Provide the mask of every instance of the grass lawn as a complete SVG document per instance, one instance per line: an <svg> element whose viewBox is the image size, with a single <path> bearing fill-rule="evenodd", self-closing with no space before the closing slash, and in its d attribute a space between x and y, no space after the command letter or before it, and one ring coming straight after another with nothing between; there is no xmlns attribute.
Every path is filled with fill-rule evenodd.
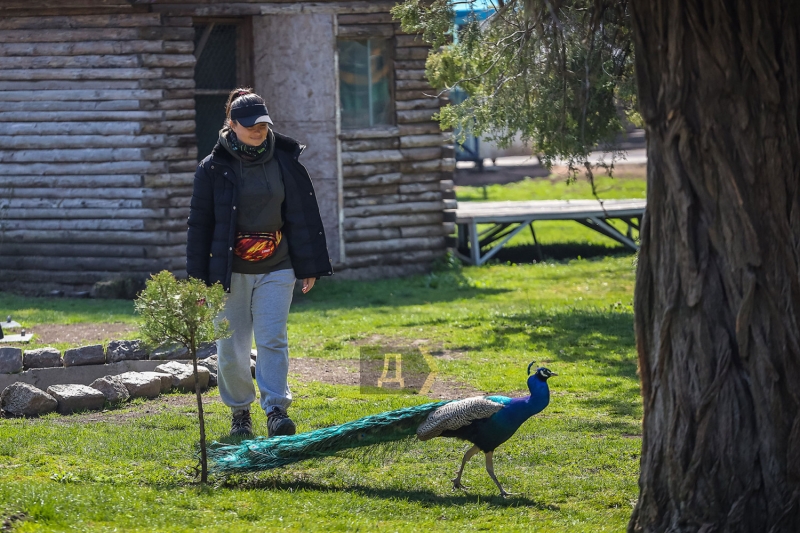
<svg viewBox="0 0 800 533"><path fill-rule="evenodd" d="M485 201L513 201L524 200L579 199L594 198L590 183L583 175L573 182L567 183L566 174L561 173L545 178L527 178L521 181L504 185L491 185L484 187L456 186L456 194L458 202ZM533 225L545 259L561 259L579 257L595 257L618 253L630 253L627 249L617 242L573 221L538 221ZM611 178L598 170L594 178L597 197L602 200L638 198L645 199L645 167L641 165L624 165L616 168ZM527 229L517 234L495 257L501 262L531 262L539 259L532 235ZM610 222L624 233L628 226L618 221ZM478 226L482 230L489 226Z"/></svg>
<svg viewBox="0 0 800 533"><path fill-rule="evenodd" d="M296 295L289 322L291 357L355 360L364 344L425 345L438 361L438 380L490 393L524 395L527 363L534 360L560 374L549 381L552 393L550 406L532 419L495 453L495 470L505 489L517 495L501 499L477 456L467 465L463 479L468 491L453 491L450 482L467 444L441 438L369 455L310 461L270 472L213 478L209 487L197 486L193 469L197 428L192 395L171 394L152 401L137 401L104 412L26 419L0 419L0 519L24 512L24 520L7 522L14 531L366 531L468 531L613 532L624 530L637 495L641 410L632 325L634 255L620 254L593 259L448 269L410 279L363 282L322 280L308 296ZM295 400L291 413L302 432L390 409L431 401L419 395L361 394L358 387L291 379ZM0 292L0 314L13 314L29 324L134 321L131 302L20 298ZM213 389L205 395L209 439L223 439L229 427L229 414ZM254 410L256 431L266 434L265 414Z"/></svg>

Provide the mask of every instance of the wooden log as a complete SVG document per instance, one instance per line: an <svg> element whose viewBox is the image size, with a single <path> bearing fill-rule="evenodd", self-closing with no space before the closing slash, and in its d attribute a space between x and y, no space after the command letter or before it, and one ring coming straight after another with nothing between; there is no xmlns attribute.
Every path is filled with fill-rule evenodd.
<svg viewBox="0 0 800 533"><path fill-rule="evenodd" d="M353 189L348 189L349 194L344 196L344 201L343 206L346 208L368 206L388 205L393 204L438 201L442 201L442 195L441 191L432 191L419 193L405 194L385 194L377 192L371 194L353 195Z"/></svg>
<svg viewBox="0 0 800 533"><path fill-rule="evenodd" d="M375 216L362 218L356 217L345 217L343 225L345 230L354 229L393 227L437 224L443 222L443 216L442 212L424 212L410 214Z"/></svg>
<svg viewBox="0 0 800 533"><path fill-rule="evenodd" d="M136 40L127 41L105 40L106 41L61 42L0 43L0 55L7 56L28 56L32 57L56 55L76 56L81 55L130 54L153 53L170 53L183 54L192 53L194 49L193 40L182 41Z"/></svg>
<svg viewBox="0 0 800 533"><path fill-rule="evenodd" d="M397 172L393 173L379 174L361 177L345 177L342 182L343 188L358 188L382 186L397 184L402 180L402 173Z"/></svg>
<svg viewBox="0 0 800 533"><path fill-rule="evenodd" d="M68 244L58 243L41 244L25 243L3 243L3 255L14 256L28 256L33 257L40 256L63 257L122 257L127 258L134 257L161 258L182 257L185 262L186 252L185 245L147 246L132 244L128 245L72 243Z"/></svg>
<svg viewBox="0 0 800 533"><path fill-rule="evenodd" d="M8 80L40 80L44 79L51 80L61 79L68 80L91 79L135 79L162 78L166 75L163 68L112 68L106 69L74 68L64 69L8 69L3 71L3 79Z"/></svg>
<svg viewBox="0 0 800 533"><path fill-rule="evenodd" d="M376 13L356 14L339 14L337 18L338 24L341 26L347 25L374 24L392 24L394 20L390 12L377 12Z"/></svg>
<svg viewBox="0 0 800 533"><path fill-rule="evenodd" d="M398 35L396 38L396 45L398 48L413 47L420 47L431 48L431 45L423 40L422 36L417 34L415 35Z"/></svg>
<svg viewBox="0 0 800 533"><path fill-rule="evenodd" d="M397 120L399 124L415 123L420 122L427 122L432 121L434 114L438 112L438 109L424 109L421 110L397 111Z"/></svg>
<svg viewBox="0 0 800 533"><path fill-rule="evenodd" d="M398 111L414 110L421 109L432 109L437 110L443 103L437 98L430 97L432 98L422 98L414 100L396 101L395 106Z"/></svg>
<svg viewBox="0 0 800 533"><path fill-rule="evenodd" d="M399 134L400 129L396 126L386 126L382 127L361 129L355 129L343 130L339 135L339 139L344 140L371 139L375 139L395 137Z"/></svg>
<svg viewBox="0 0 800 533"><path fill-rule="evenodd" d="M160 188L167 187L171 188L178 187L191 187L194 179L194 172L167 172L167 173L147 175L143 177L142 183L144 187ZM196 166L196 161L191 163Z"/></svg>
<svg viewBox="0 0 800 533"><path fill-rule="evenodd" d="M427 59L430 49L429 47L409 47L407 48L397 48L395 52L395 58L398 60L414 60Z"/></svg>
<svg viewBox="0 0 800 533"><path fill-rule="evenodd" d="M77 68L130 68L153 67L188 67L193 68L196 62L194 56L190 54L183 55L171 54L139 54L135 55L91 55L69 56L57 55L32 57L28 56L14 56L0 57L0 70L13 69Z"/></svg>
<svg viewBox="0 0 800 533"><path fill-rule="evenodd" d="M386 185L388 186L364 187L343 189L342 198L343 198L345 207L351 207L359 205L375 205L379 199L396 196L398 191L398 185ZM350 202L357 199L357 203Z"/></svg>
<svg viewBox="0 0 800 533"><path fill-rule="evenodd" d="M108 27L102 28L86 28L49 30L45 32L34 32L27 30L0 30L0 43L35 43L52 42L56 43L98 41L112 41L137 40L194 41L194 28L188 28L153 26L153 27L119 28Z"/></svg>
<svg viewBox="0 0 800 533"><path fill-rule="evenodd" d="M442 168L442 159L433 159L435 160L421 161L405 161L400 164L400 170L405 174L440 172Z"/></svg>
<svg viewBox="0 0 800 533"><path fill-rule="evenodd" d="M0 172L0 187L18 191L28 188L47 188L53 190L60 190L76 188L139 188L144 186L144 176L140 174L129 174L109 175L97 174L61 175L57 174L49 175L38 174L30 175L22 175Z"/></svg>
<svg viewBox="0 0 800 533"><path fill-rule="evenodd" d="M438 183L441 179L441 174L438 172L422 172L418 173L403 173L400 183L404 184L425 183Z"/></svg>
<svg viewBox="0 0 800 533"><path fill-rule="evenodd" d="M341 144L341 148L342 152L351 152L377 150L394 149L399 148L400 143L397 137L391 137L393 138L369 139L365 139L342 141Z"/></svg>
<svg viewBox="0 0 800 533"><path fill-rule="evenodd" d="M14 102L0 101L0 112L38 112L111 112L153 110L178 110L194 111L194 100L165 100L151 101L129 100L118 100L114 101L108 101L88 102L84 101L72 102L51 102L47 101L37 102Z"/></svg>
<svg viewBox="0 0 800 533"><path fill-rule="evenodd" d="M92 231L116 230L117 231L141 231L145 229L143 220L140 218L126 219L121 218L117 219L89 219L54 220L22 219L7 219L3 221L3 226L6 231L25 230L69 230Z"/></svg>
<svg viewBox="0 0 800 533"><path fill-rule="evenodd" d="M7 229L3 230L4 243L16 242L21 243L65 243L128 244L153 245L164 245L185 243L186 237L186 227L181 231L130 231L126 230L114 231L110 230L102 231L88 231L81 229L74 230L66 229L21 229L15 230Z"/></svg>
<svg viewBox="0 0 800 533"><path fill-rule="evenodd" d="M451 191L442 191L442 199L447 200L452 200L456 199L456 194L454 190L449 190Z"/></svg>
<svg viewBox="0 0 800 533"><path fill-rule="evenodd" d="M123 187L92 186L76 188L69 188L49 187L45 188L20 186L15 183L15 187L0 187L0 199L28 198L35 199L112 199L127 200L138 199L144 201L151 201L168 198L168 191L164 189L129 188Z"/></svg>
<svg viewBox="0 0 800 533"><path fill-rule="evenodd" d="M0 150L44 149L48 147L57 146L61 148L98 148L147 147L166 147L185 146L196 141L195 136L181 135L135 135L131 136L119 135L43 135L39 136L27 135L0 135Z"/></svg>
<svg viewBox="0 0 800 533"><path fill-rule="evenodd" d="M37 135L55 135L64 136L65 130L70 135L135 135L141 131L143 125L138 122L72 122L64 123L48 122L40 123L0 122L0 135L18 136Z"/></svg>
<svg viewBox="0 0 800 533"><path fill-rule="evenodd" d="M395 80L426 80L425 70L423 69L406 70L404 69L395 69Z"/></svg>
<svg viewBox="0 0 800 533"><path fill-rule="evenodd" d="M42 223L59 222L53 219L65 219L61 222L78 222L82 219L96 220L101 219L105 222L110 222L105 219L124 220L126 224L129 220L149 218L164 218L167 214L166 209L159 209L125 208L117 206L104 208L76 208L72 209L50 208L23 208L19 209L11 208L4 209L3 215L4 219L3 224L9 224L12 229L22 229L28 227L37 228L26 224L31 223ZM53 226L46 225L40 229L48 229ZM124 199L119 202L128 202ZM14 228L14 223L19 224ZM117 229L109 227L108 229Z"/></svg>
<svg viewBox="0 0 800 533"><path fill-rule="evenodd" d="M337 36L346 39L366 39L376 37L390 38L394 36L394 26L391 24L365 24L361 25L339 25Z"/></svg>
<svg viewBox="0 0 800 533"><path fill-rule="evenodd" d="M454 190L454 181L451 179L445 179L440 182L440 186L442 191L449 191Z"/></svg>
<svg viewBox="0 0 800 533"><path fill-rule="evenodd" d="M128 100L143 100L162 99L166 97L165 91L156 89L108 89L104 90L88 89L61 89L55 88L51 90L41 89L34 92L27 90L3 91L0 95L0 101L23 102L37 102L47 101L52 102L75 101L86 101L93 102L111 100L109 101ZM183 97L192 98L192 94L188 93Z"/></svg>
<svg viewBox="0 0 800 533"><path fill-rule="evenodd" d="M444 207L443 201L430 201L428 202L415 202L374 206L365 206L343 209L345 220L358 217L378 217L386 215L419 214L419 213L440 212Z"/></svg>
<svg viewBox="0 0 800 533"><path fill-rule="evenodd" d="M32 257L8 256L2 255L0 259L0 271L7 270L30 271L28 270L57 271L104 270L117 272L140 271L158 272L168 267L166 258L105 257L68 257L48 256Z"/></svg>
<svg viewBox="0 0 800 533"><path fill-rule="evenodd" d="M404 155L398 150L374 150L362 152L342 152L341 157L342 165L350 165L376 163L398 162L404 160Z"/></svg>
<svg viewBox="0 0 800 533"><path fill-rule="evenodd" d="M440 146L447 142L449 134L438 133L436 134L416 135L412 135L400 137L400 148L408 148L431 147Z"/></svg>
<svg viewBox="0 0 800 533"><path fill-rule="evenodd" d="M127 199L107 198L103 199L89 198L17 198L5 196L0 198L0 209L9 210L3 214L3 218L53 218L54 211L65 210L60 214L65 218L69 218L76 209L82 212L97 209L109 210L117 208L122 209L142 209L142 199ZM23 217L13 215L19 210L29 210ZM41 217L35 216L38 211L47 212L46 216ZM125 213L121 217L126 218Z"/></svg>
<svg viewBox="0 0 800 533"><path fill-rule="evenodd" d="M183 133L195 133L195 121L193 120L171 120L147 122L143 122L139 124L140 128L138 131L143 134L158 133L176 134Z"/></svg>
<svg viewBox="0 0 800 533"><path fill-rule="evenodd" d="M157 160L193 157L188 148L173 147L155 149L143 148L84 148L60 149L55 147L49 150L6 150L0 151L0 163L14 163L47 161L52 162L83 162L88 163L97 162Z"/></svg>
<svg viewBox="0 0 800 533"><path fill-rule="evenodd" d="M302 3L290 2L286 0L287 3L273 3L261 4L261 15L284 14L302 14L323 13L346 14L358 14L377 13L381 12L388 13L395 4L394 1L346 2L328 2Z"/></svg>
<svg viewBox="0 0 800 533"><path fill-rule="evenodd" d="M60 163L56 164L44 163L0 163L0 175L36 176L57 175L76 175L99 174L103 175L112 174L154 174L166 172L168 168L166 162L134 161L121 161L117 162L93 162L89 164L83 163Z"/></svg>
<svg viewBox="0 0 800 533"><path fill-rule="evenodd" d="M398 102L412 100L426 99L439 98L437 91L433 90L434 89L428 90L416 89L418 90L411 90L395 91L395 100ZM440 98L440 105L443 105Z"/></svg>
<svg viewBox="0 0 800 533"><path fill-rule="evenodd" d="M433 87L430 84L427 80L423 78L424 79L397 79L395 82L395 87L397 91L406 90L417 90L417 89L429 91L434 91Z"/></svg>
<svg viewBox="0 0 800 533"><path fill-rule="evenodd" d="M448 172L452 173L455 169L456 165L456 162L454 158L450 157L451 158L443 158L441 162L441 168L442 172Z"/></svg>
<svg viewBox="0 0 800 533"><path fill-rule="evenodd" d="M404 161L423 161L436 159L438 161L441 157L441 147L429 147L427 148L405 148L400 150Z"/></svg>
<svg viewBox="0 0 800 533"><path fill-rule="evenodd" d="M433 181L432 182L418 183L410 183L400 184L398 187L398 192L402 194L411 194L429 192L436 192L440 195L442 193L439 182Z"/></svg>
<svg viewBox="0 0 800 533"><path fill-rule="evenodd" d="M14 280L14 285L18 286L27 282L32 287L41 287L46 284L74 285L88 288L99 280L107 279L114 276L116 272L108 270L92 271L69 271L30 269L23 270L11 269L0 269L0 280ZM131 270L126 271L127 275L145 278L155 271L148 270L139 272Z"/></svg>
<svg viewBox="0 0 800 533"><path fill-rule="evenodd" d="M60 29L93 28L106 28L110 27L121 28L131 28L145 26L161 26L162 18L160 14L146 13L126 13L124 14L84 15L70 16L52 16L16 17L0 18L0 30L23 29Z"/></svg>
<svg viewBox="0 0 800 533"><path fill-rule="evenodd" d="M139 81L133 80L109 80L105 81L89 80L54 80L18 81L0 81L0 91L6 92L11 91L34 93L34 99L37 91L79 90L118 89L124 89L133 90L142 88Z"/></svg>
<svg viewBox="0 0 800 533"><path fill-rule="evenodd" d="M399 171L400 165L396 163L385 163L383 164L365 164L343 165L342 170L342 175L344 178L353 177L361 177L380 174L394 173Z"/></svg>
<svg viewBox="0 0 800 533"><path fill-rule="evenodd" d="M418 59L413 60L395 60L393 64L395 69L402 69L407 70L411 69L416 70L425 70L426 66L426 60Z"/></svg>
<svg viewBox="0 0 800 533"><path fill-rule="evenodd" d="M426 134L443 133L439 123L435 121L431 121L427 122L414 123L406 124L402 124L399 128L400 132L400 136L422 135Z"/></svg>
<svg viewBox="0 0 800 533"><path fill-rule="evenodd" d="M444 224L435 224L437 225L421 226L401 227L400 230L402 238L443 237L450 234ZM453 225L452 223L447 223Z"/></svg>
<svg viewBox="0 0 800 533"><path fill-rule="evenodd" d="M358 255L388 252L398 252L408 250L416 251L430 249L436 250L445 248L443 237L421 237L419 238L405 238L345 243L345 253L348 260L352 257Z"/></svg>
<svg viewBox="0 0 800 533"><path fill-rule="evenodd" d="M351 257L347 257L346 264L349 269L345 271L344 276L359 276L353 272L357 270L370 271L362 275L366 279L372 279L376 277L396 277L401 274L423 273L428 267L413 268L417 264L430 263L444 255L446 249L410 251L399 253L386 253L362 255L355 255Z"/></svg>
<svg viewBox="0 0 800 533"><path fill-rule="evenodd" d="M395 227L389 228L377 228L363 229L344 231L344 237L345 243L365 241L374 241L392 239L397 239L401 237L401 228Z"/></svg>
<svg viewBox="0 0 800 533"><path fill-rule="evenodd" d="M0 112L0 122L44 122L48 121L57 122L104 121L160 121L158 122L193 120L195 116L194 108L184 110L132 111L80 111L46 112L28 111ZM145 131L142 124L142 132L152 133L155 131ZM159 128L163 132L165 128Z"/></svg>
<svg viewBox="0 0 800 533"><path fill-rule="evenodd" d="M255 3L237 3L203 4L195 2L189 3L179 1L166 4L154 3L151 8L155 12L159 12L169 14L191 15L193 17L234 17L257 16L262 15L261 6Z"/></svg>

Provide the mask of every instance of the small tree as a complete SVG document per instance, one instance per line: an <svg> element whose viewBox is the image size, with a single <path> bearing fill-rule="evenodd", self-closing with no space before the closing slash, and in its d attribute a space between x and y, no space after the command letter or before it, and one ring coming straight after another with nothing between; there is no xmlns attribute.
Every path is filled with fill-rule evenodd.
<svg viewBox="0 0 800 533"><path fill-rule="evenodd" d="M141 316L140 332L145 341L156 346L168 343L179 343L186 347L192 358L193 364L200 433L201 469L201 483L207 483L207 460L203 405L198 374L197 349L200 344L212 342L228 336L228 320L214 321L224 307L224 291L220 283L209 287L198 279L178 280L168 270L153 275L135 301L135 309Z"/></svg>

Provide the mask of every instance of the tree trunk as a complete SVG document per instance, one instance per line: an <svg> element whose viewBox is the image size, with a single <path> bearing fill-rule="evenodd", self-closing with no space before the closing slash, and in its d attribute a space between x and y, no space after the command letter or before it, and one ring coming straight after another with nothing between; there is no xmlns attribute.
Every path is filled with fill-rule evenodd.
<svg viewBox="0 0 800 533"><path fill-rule="evenodd" d="M635 324L644 410L639 498L629 524L628 532L800 532L800 147L798 131L800 16L793 0L632 0L639 104L648 135L647 212L643 220L635 297Z"/></svg>

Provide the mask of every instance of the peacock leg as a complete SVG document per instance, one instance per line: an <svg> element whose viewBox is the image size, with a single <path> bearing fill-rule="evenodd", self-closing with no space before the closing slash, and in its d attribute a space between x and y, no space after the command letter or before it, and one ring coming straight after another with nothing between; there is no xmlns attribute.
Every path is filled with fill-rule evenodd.
<svg viewBox="0 0 800 533"><path fill-rule="evenodd" d="M497 486L499 488L501 496L506 497L512 494L505 491L496 477L494 473L493 462L493 451L485 452L486 471Z"/></svg>
<svg viewBox="0 0 800 533"><path fill-rule="evenodd" d="M478 446L473 446L467 450L462 460L461 465L457 473L456 477L452 480L454 489L462 489L466 488L461 483L461 478L465 465L469 459L475 455L479 450Z"/></svg>

